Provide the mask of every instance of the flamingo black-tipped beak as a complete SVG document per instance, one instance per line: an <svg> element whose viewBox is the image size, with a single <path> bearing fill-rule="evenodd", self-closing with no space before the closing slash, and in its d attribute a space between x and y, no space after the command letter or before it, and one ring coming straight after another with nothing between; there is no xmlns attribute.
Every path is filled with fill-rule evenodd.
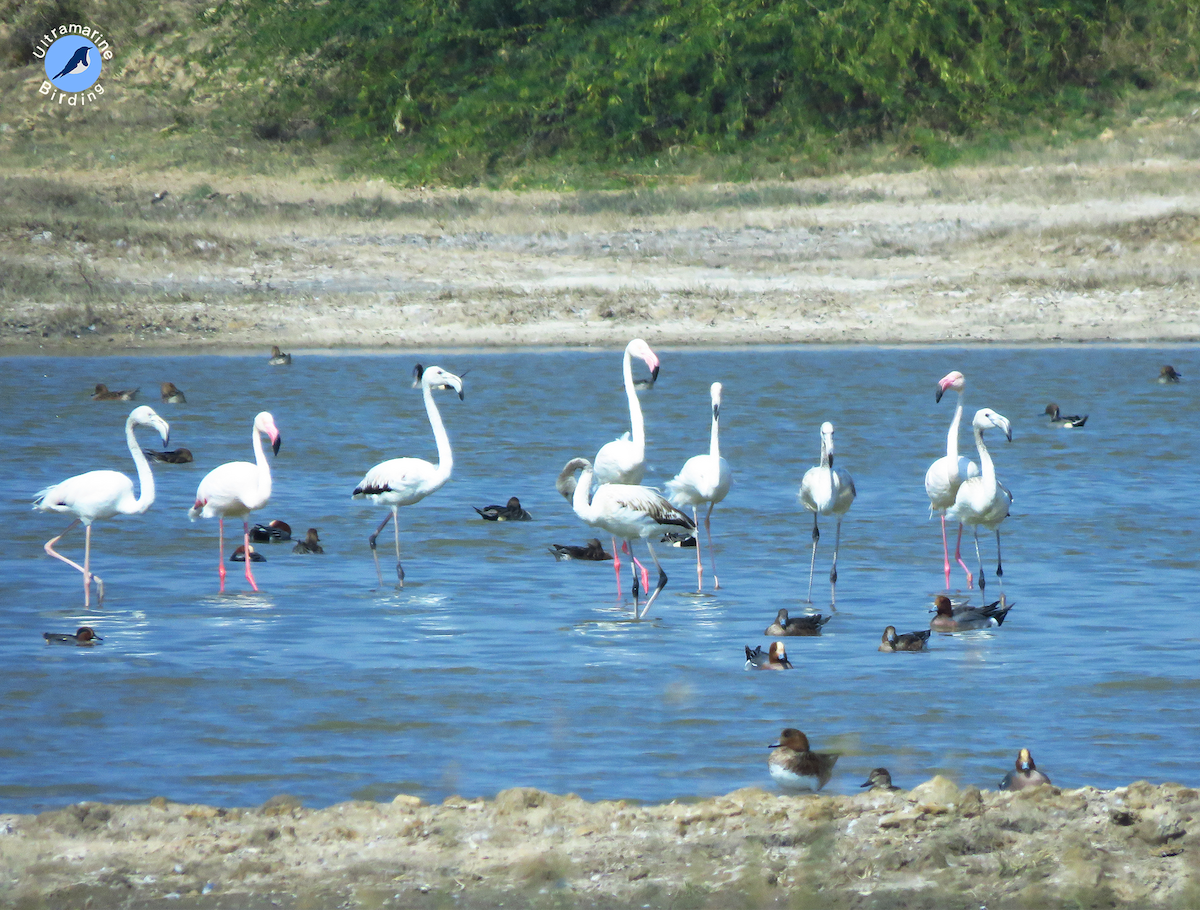
<svg viewBox="0 0 1200 910"><path fill-rule="evenodd" d="M273 454L277 455L281 446L281 435L277 435L272 441L272 448Z"/></svg>
<svg viewBox="0 0 1200 910"><path fill-rule="evenodd" d="M460 400L461 401L465 400L465 393L463 389L459 389L458 392L458 396Z"/></svg>
<svg viewBox="0 0 1200 910"><path fill-rule="evenodd" d="M935 403L939 403L944 393L944 389L939 386L935 394Z"/></svg>
<svg viewBox="0 0 1200 910"><path fill-rule="evenodd" d="M1006 440L1011 443L1012 437L1011 427L1006 427L1005 430Z"/></svg>
<svg viewBox="0 0 1200 910"><path fill-rule="evenodd" d="M661 366L657 365L652 368L651 373L651 381L656 382L660 371L660 367Z"/></svg>
<svg viewBox="0 0 1200 910"><path fill-rule="evenodd" d="M720 405L715 403L712 408L713 416L714 421L719 419Z"/></svg>

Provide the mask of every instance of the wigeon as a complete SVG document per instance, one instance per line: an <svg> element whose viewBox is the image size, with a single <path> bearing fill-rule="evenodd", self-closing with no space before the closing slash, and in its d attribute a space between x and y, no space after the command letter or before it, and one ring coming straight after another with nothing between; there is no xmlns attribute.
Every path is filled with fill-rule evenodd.
<svg viewBox="0 0 1200 910"><path fill-rule="evenodd" d="M291 540L292 531L289 524L281 520L273 520L265 525L257 523L251 528L249 535L250 540L256 542L274 542Z"/></svg>
<svg viewBox="0 0 1200 910"><path fill-rule="evenodd" d="M938 595L935 599L937 612L930 623L930 630L944 632L967 631L1001 626L1013 604L1000 607L1001 600L978 609L965 607L955 609L949 598L944 595Z"/></svg>
<svg viewBox="0 0 1200 910"><path fill-rule="evenodd" d="M1159 376L1157 381L1161 383L1178 383L1181 378L1181 374L1177 372L1172 365L1165 365L1161 367Z"/></svg>
<svg viewBox="0 0 1200 910"><path fill-rule="evenodd" d="M50 633L43 633L43 637L48 644L65 644L90 647L94 642L103 640L91 627L82 626L74 634Z"/></svg>
<svg viewBox="0 0 1200 910"><path fill-rule="evenodd" d="M808 739L804 733L794 728L786 728L781 733L779 742L771 746L772 750L768 760L768 766L772 778L783 787L790 789L819 790L828 782L838 758L837 754L811 752Z"/></svg>
<svg viewBox="0 0 1200 910"><path fill-rule="evenodd" d="M1060 414L1060 410L1057 404L1051 403L1046 406L1044 413L1050 416L1050 423L1063 428L1079 428L1084 426L1088 418L1086 414L1081 417L1077 415L1064 416Z"/></svg>
<svg viewBox="0 0 1200 910"><path fill-rule="evenodd" d="M782 636L816 636L821 634L821 629L832 617L825 617L820 613L800 617L790 618L787 610L780 608L775 621L764 630L764 635L777 637Z"/></svg>
<svg viewBox="0 0 1200 910"><path fill-rule="evenodd" d="M915 651L924 650L926 643L931 635L931 629L915 631L898 635L894 626L889 626L884 630L878 650L882 652Z"/></svg>
<svg viewBox="0 0 1200 910"><path fill-rule="evenodd" d="M758 646L753 650L745 645L746 660L745 669L770 670L777 670L792 669L793 667L787 657L783 642L776 641L771 643L768 652L763 652L762 647Z"/></svg>
<svg viewBox="0 0 1200 910"><path fill-rule="evenodd" d="M237 562L246 562L245 555L247 551L246 545L240 545L231 553L230 561ZM251 545L249 548L250 559L251 563L266 562L266 557L256 551Z"/></svg>
<svg viewBox="0 0 1200 910"><path fill-rule="evenodd" d="M678 548L698 548L697 539L694 532L681 532L669 532L665 534L660 538L660 542L665 543Z"/></svg>
<svg viewBox="0 0 1200 910"><path fill-rule="evenodd" d="M599 539L593 538L588 540L586 546L552 544L549 550L558 561L570 560L599 561L612 560L613 556L605 551Z"/></svg>
<svg viewBox="0 0 1200 910"><path fill-rule="evenodd" d="M189 449L182 447L175 450L158 451L147 449L143 449L143 453L151 460L156 462L174 464L185 464L194 462L193 456Z"/></svg>
<svg viewBox="0 0 1200 910"><path fill-rule="evenodd" d="M509 499L506 505L502 506L493 504L483 508L473 507L476 512L486 521L532 521L531 513L522 508L518 497L513 496Z"/></svg>
<svg viewBox="0 0 1200 910"><path fill-rule="evenodd" d="M892 783L889 771L885 768L876 768L870 772L868 779L864 783L860 784L860 788L878 789L888 791L897 791L903 788L896 786Z"/></svg>
<svg viewBox="0 0 1200 910"><path fill-rule="evenodd" d="M308 528L305 539L296 543L291 552L298 554L323 554L323 549L319 542L318 532L318 528Z"/></svg>
<svg viewBox="0 0 1200 910"><path fill-rule="evenodd" d="M179 404L187 402L183 392L176 387L173 382L163 382L161 386L161 402L166 403Z"/></svg>
<svg viewBox="0 0 1200 910"><path fill-rule="evenodd" d="M130 401L135 400L139 389L110 391L104 383L97 383L91 400L102 401Z"/></svg>
<svg viewBox="0 0 1200 910"><path fill-rule="evenodd" d="M278 345L273 345L271 355L269 361L269 365L290 365L292 361L292 354L282 352Z"/></svg>
<svg viewBox="0 0 1200 910"><path fill-rule="evenodd" d="M1015 770L1008 773L999 784L999 789L1006 790L1019 790L1043 784L1050 784L1051 782L1048 776L1042 772L1037 770L1030 751L1026 748L1021 748L1015 763Z"/></svg>

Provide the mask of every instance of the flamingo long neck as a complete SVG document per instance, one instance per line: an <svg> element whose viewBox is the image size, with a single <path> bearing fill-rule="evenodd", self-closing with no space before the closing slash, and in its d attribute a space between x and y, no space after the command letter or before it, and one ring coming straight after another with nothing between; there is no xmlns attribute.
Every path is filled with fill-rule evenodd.
<svg viewBox="0 0 1200 910"><path fill-rule="evenodd" d="M714 414L711 425L710 446L710 456L714 461L720 457L719 444L719 418Z"/></svg>
<svg viewBox="0 0 1200 910"><path fill-rule="evenodd" d="M453 468L453 456L448 436L438 409L434 400L431 387L426 382L423 386L424 400L429 420L434 433L439 459L437 469L438 476L442 478L449 478Z"/></svg>
<svg viewBox="0 0 1200 910"><path fill-rule="evenodd" d="M155 484L151 468L136 439L133 430L134 422L131 417L126 424L126 436L128 446L136 466L139 482L139 496L130 506L121 510L124 514L140 514L146 512L155 500L156 492Z"/></svg>
<svg viewBox="0 0 1200 910"><path fill-rule="evenodd" d="M259 429L255 426L252 430L252 442L258 475L258 493L261 498L261 504L265 505L271 496L272 488L272 479L269 464L263 448Z"/></svg>
<svg viewBox="0 0 1200 910"><path fill-rule="evenodd" d="M957 397L957 406L947 435L947 458L951 465L951 470L956 472L959 453L959 430L964 407L963 398L963 392L959 391Z"/></svg>
<svg viewBox="0 0 1200 910"><path fill-rule="evenodd" d="M584 467L574 490L572 502L573 509L578 516L586 522L591 523L594 517L594 508L589 499L589 495L593 478L593 470L592 465Z"/></svg>
<svg viewBox="0 0 1200 910"><path fill-rule="evenodd" d="M644 419L639 400L634 385L630 350L626 349L623 361L623 373L624 385L627 396L630 414L632 434L631 439L639 454L644 456L645 444Z"/></svg>
<svg viewBox="0 0 1200 910"><path fill-rule="evenodd" d="M832 448L827 438L822 435L820 466L826 468L831 468L833 463L834 455Z"/></svg>
<svg viewBox="0 0 1200 910"><path fill-rule="evenodd" d="M993 462L983 439L983 428L974 426L974 437L980 459L981 471L981 478L986 488L993 491L996 487L996 475Z"/></svg>

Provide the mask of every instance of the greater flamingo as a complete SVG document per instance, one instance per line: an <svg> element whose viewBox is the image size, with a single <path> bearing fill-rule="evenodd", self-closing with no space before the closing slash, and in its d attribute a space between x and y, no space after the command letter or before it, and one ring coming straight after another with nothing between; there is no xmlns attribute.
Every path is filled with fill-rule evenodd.
<svg viewBox="0 0 1200 910"><path fill-rule="evenodd" d="M148 406L139 406L130 413L125 426L126 442L136 465L141 493L135 498L132 481L125 475L111 470L92 471L72 477L38 492L33 503L33 508L43 511L75 514L75 520L60 534L43 545L45 552L83 573L85 607L90 606L90 582L93 577L97 583L98 603L103 603L104 589L102 578L90 572L90 548L91 526L95 520L122 514L141 514L148 510L155 498L155 486L153 476L146 458L138 444L133 431L135 426L150 426L158 431L165 446L169 438L169 425ZM81 521L85 527L85 558L82 566L55 551L53 546Z"/></svg>
<svg viewBox="0 0 1200 910"><path fill-rule="evenodd" d="M836 603L837 558L840 541L840 528L844 514L849 510L856 495L856 491L852 477L846 470L834 467L834 426L829 422L824 422L820 427L821 445L820 464L809 469L803 477L799 492L800 502L815 516L812 537L813 544L808 591L808 598L811 603L811 589L817 544L819 538L818 519L819 515L835 515L837 520L833 560L830 572L831 592L831 604Z"/></svg>
<svg viewBox="0 0 1200 910"><path fill-rule="evenodd" d="M465 399L461 377L434 366L422 370L420 381L426 409L436 442L439 460L436 466L425 460L408 457L395 458L378 464L370 469L353 491L352 497L388 506L391 510L368 539L381 587L382 578L377 555L376 540L390 519L395 521L396 574L402 588L405 576L400 557L398 508L418 502L441 488L450 477L453 467L453 455L445 428L432 394L433 388L451 388L457 392L460 400Z"/></svg>
<svg viewBox="0 0 1200 910"><path fill-rule="evenodd" d="M639 485L610 483L601 484L589 498L594 472L592 464L585 458L575 458L566 465L564 473L582 470L573 495L573 508L578 517L591 526L600 528L630 544L629 552L633 553L632 542L637 539L645 540L650 555L659 572L657 587L639 613L638 596L638 576L635 570L633 588L635 618L640 619L646 615L668 579L653 549L650 539L676 527L694 530L694 522L672 505L655 489Z"/></svg>
<svg viewBox="0 0 1200 910"><path fill-rule="evenodd" d="M272 493L272 480L269 464L264 453L260 434L266 434L271 442L273 453L277 455L281 444L281 437L271 413L263 411L255 416L252 431L252 441L256 462L231 462L220 465L207 474L199 484L194 504L188 511L189 519L218 517L219 523L218 569L220 580L220 593L224 591L226 572L224 565L223 522L225 517L242 518L244 552L251 552L248 519L249 514L267 504ZM245 573L252 590L258 591L251 569L252 560L245 560Z"/></svg>
<svg viewBox="0 0 1200 910"><path fill-rule="evenodd" d="M697 506L707 502L708 506L704 520L706 538L709 542L714 588L719 590L719 582L715 565L715 551L710 528L710 518L714 506L725 498L730 488L732 477L728 464L719 452L719 415L722 398L722 383L716 381L710 386L711 409L712 415L709 453L689 458L677 476L666 483L669 500L677 507L692 506L693 521L698 524ZM698 592L702 591L702 565L700 548L697 541L697 568Z"/></svg>
<svg viewBox="0 0 1200 910"><path fill-rule="evenodd" d="M958 453L959 428L963 411L963 393L966 380L960 371L952 371L939 381L934 402L939 402L946 391L956 391L958 396L956 407L947 437L946 455L931 464L925 476L925 488L931 504L931 512L938 512L940 517L944 551L944 569L947 591L950 586L950 565L946 532L946 510L954 504L956 492L964 479L980 475L976 464ZM967 574L968 588L972 588L972 575L961 557L961 545L962 527L960 523L956 545L956 560Z"/></svg>
<svg viewBox="0 0 1200 910"><path fill-rule="evenodd" d="M987 407L976 412L973 421L974 436L982 470L980 476L968 478L959 487L954 504L946 513L947 517L973 528L979 568L979 588L982 594L986 585L978 543L978 528L982 526L995 532L997 543L997 573L1003 593L1003 574L1000 547L999 526L1008 515L1013 498L1007 488L997 480L994 464L983 440L983 429L995 428L1003 431L1007 440L1012 441L1011 426L1008 419Z"/></svg>
<svg viewBox="0 0 1200 910"><path fill-rule="evenodd" d="M623 379L630 415L631 431L601 447L594 458L594 477L597 484L610 483L639 485L645 472L645 432L643 415L632 374L632 357L636 356L642 359L650 370L652 383L657 380L660 368L659 359L643 339L638 338L630 341L624 352L622 365ZM620 580L620 561L615 536L613 542L614 566L618 597L621 593ZM630 549L630 555L636 570L641 570L643 586L648 588L648 573Z"/></svg>

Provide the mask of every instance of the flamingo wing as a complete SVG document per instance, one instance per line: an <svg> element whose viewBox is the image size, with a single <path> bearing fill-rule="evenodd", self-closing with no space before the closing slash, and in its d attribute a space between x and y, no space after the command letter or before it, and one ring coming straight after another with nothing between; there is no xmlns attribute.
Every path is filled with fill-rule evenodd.
<svg viewBox="0 0 1200 910"><path fill-rule="evenodd" d="M243 516L267 503L261 493L257 466L249 462L230 462L218 466L208 473L198 486L194 505L189 511L189 515L193 520L198 516L206 518L221 516Z"/></svg>
<svg viewBox="0 0 1200 910"><path fill-rule="evenodd" d="M630 438L630 433L603 445L594 459L594 474L597 483L635 484L640 484L645 472L644 452L640 452Z"/></svg>
<svg viewBox="0 0 1200 910"><path fill-rule="evenodd" d="M87 523L99 519L111 517L124 511L126 506L136 500L131 479L119 472L108 470L98 470L76 475L38 492L35 497L33 507L40 510L74 514Z"/></svg>
<svg viewBox="0 0 1200 910"><path fill-rule="evenodd" d="M382 462L369 470L351 495L355 498L378 498L386 503L401 506L417 502L439 489L448 478L439 475L436 466L425 460L409 457L403 457Z"/></svg>

